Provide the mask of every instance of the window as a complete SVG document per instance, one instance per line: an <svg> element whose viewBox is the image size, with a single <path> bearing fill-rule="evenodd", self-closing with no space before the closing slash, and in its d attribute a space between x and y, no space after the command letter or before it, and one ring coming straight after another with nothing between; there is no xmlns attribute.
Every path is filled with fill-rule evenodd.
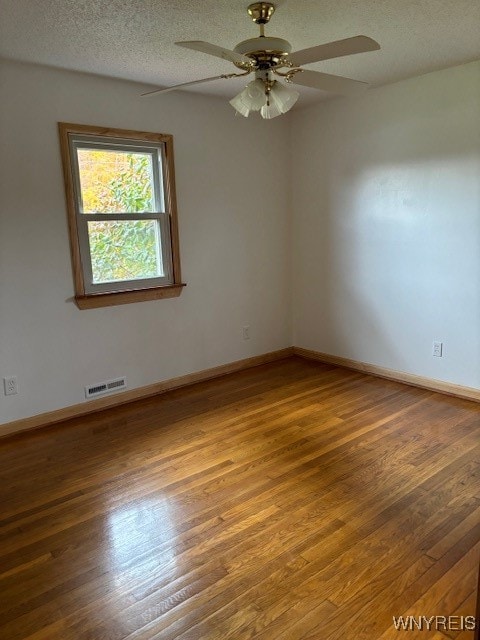
<svg viewBox="0 0 480 640"><path fill-rule="evenodd" d="M176 296L182 291L179 256L173 157L173 141L171 135L147 133L59 123L66 192L75 287L75 299L80 309Z"/></svg>

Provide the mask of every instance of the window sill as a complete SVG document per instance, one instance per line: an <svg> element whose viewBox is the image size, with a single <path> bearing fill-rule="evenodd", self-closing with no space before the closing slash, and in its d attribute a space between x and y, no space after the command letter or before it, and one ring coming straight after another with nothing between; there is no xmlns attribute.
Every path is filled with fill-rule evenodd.
<svg viewBox="0 0 480 640"><path fill-rule="evenodd" d="M75 296L74 300L79 309L87 309L119 305L166 298L178 297L186 285L184 284L175 284L162 287L148 289L127 291L111 293L105 293L82 296Z"/></svg>

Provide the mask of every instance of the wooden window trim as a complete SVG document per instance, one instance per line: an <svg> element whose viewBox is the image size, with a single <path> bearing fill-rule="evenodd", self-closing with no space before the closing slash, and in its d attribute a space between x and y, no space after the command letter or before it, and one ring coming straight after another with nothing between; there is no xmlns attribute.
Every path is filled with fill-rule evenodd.
<svg viewBox="0 0 480 640"><path fill-rule="evenodd" d="M168 134L144 132L87 125L59 122L58 124L66 199L71 253L75 292L74 300L80 309L84 309L175 297L179 296L185 284L181 281L180 255L176 195L174 165L173 136ZM125 291L87 294L85 290L84 275L80 251L76 209L76 201L69 140L69 136L75 134L124 139L133 141L163 144L165 149L165 164L164 169L166 176L164 187L170 218L170 227L173 279L173 283L160 287L148 287Z"/></svg>
<svg viewBox="0 0 480 640"><path fill-rule="evenodd" d="M80 309L84 309L97 308L107 306L112 306L137 302L167 298L177 297L180 295L185 284L176 284L159 287L139 290L122 291L110 293L93 294L84 296L75 296L75 302Z"/></svg>

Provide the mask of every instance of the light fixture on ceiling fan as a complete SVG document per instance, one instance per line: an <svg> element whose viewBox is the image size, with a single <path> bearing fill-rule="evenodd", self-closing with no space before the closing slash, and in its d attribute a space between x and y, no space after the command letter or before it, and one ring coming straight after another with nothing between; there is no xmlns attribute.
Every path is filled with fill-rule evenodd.
<svg viewBox="0 0 480 640"><path fill-rule="evenodd" d="M255 73L255 78L236 96L230 102L237 112L246 117L253 111L259 111L262 117L268 119L281 115L291 109L299 97L299 93L276 78L284 79L287 84L295 84L343 95L355 95L368 87L367 83L334 75L302 69L302 65L339 57L381 49L380 45L370 38L361 35L312 47L291 53L291 46L288 41L281 38L265 36L264 29L276 9L273 3L265 2L255 2L248 7L248 13L260 29L260 36L240 42L232 51L203 41L190 41L174 43L179 46L215 56L233 62L243 73L233 73L220 75L148 92L141 95L151 96L219 79L226 79L243 76Z"/></svg>

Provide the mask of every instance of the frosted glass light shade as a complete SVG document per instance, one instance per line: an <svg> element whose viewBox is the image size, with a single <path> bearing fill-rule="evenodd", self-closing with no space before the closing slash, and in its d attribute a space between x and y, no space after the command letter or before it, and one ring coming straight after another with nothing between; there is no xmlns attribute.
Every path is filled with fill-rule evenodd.
<svg viewBox="0 0 480 640"><path fill-rule="evenodd" d="M279 116L283 113L270 97L270 104L262 106L261 110L261 114L262 118L266 119L270 119Z"/></svg>
<svg viewBox="0 0 480 640"><path fill-rule="evenodd" d="M259 77L248 84L244 91L245 91L248 102L249 108L253 111L259 111L266 102L265 86L263 81Z"/></svg>
<svg viewBox="0 0 480 640"><path fill-rule="evenodd" d="M298 99L300 93L276 81L271 86L268 96L268 101L265 89L265 81L261 78L257 78L252 81L237 95L229 102L243 117L248 117L251 111L260 111L263 119L270 119L276 117L285 113L291 109Z"/></svg>
<svg viewBox="0 0 480 640"><path fill-rule="evenodd" d="M230 103L236 110L239 113L245 117L248 117L250 111L259 111L266 102L265 87L263 80L258 78L249 83L245 88L230 101Z"/></svg>
<svg viewBox="0 0 480 640"><path fill-rule="evenodd" d="M229 101L230 103L239 114L245 117L249 117L250 109L247 105L244 100L243 91L236 95L233 99Z"/></svg>
<svg viewBox="0 0 480 640"><path fill-rule="evenodd" d="M270 97L283 114L291 109L299 98L299 93L293 89L277 81L276 81L270 92Z"/></svg>

